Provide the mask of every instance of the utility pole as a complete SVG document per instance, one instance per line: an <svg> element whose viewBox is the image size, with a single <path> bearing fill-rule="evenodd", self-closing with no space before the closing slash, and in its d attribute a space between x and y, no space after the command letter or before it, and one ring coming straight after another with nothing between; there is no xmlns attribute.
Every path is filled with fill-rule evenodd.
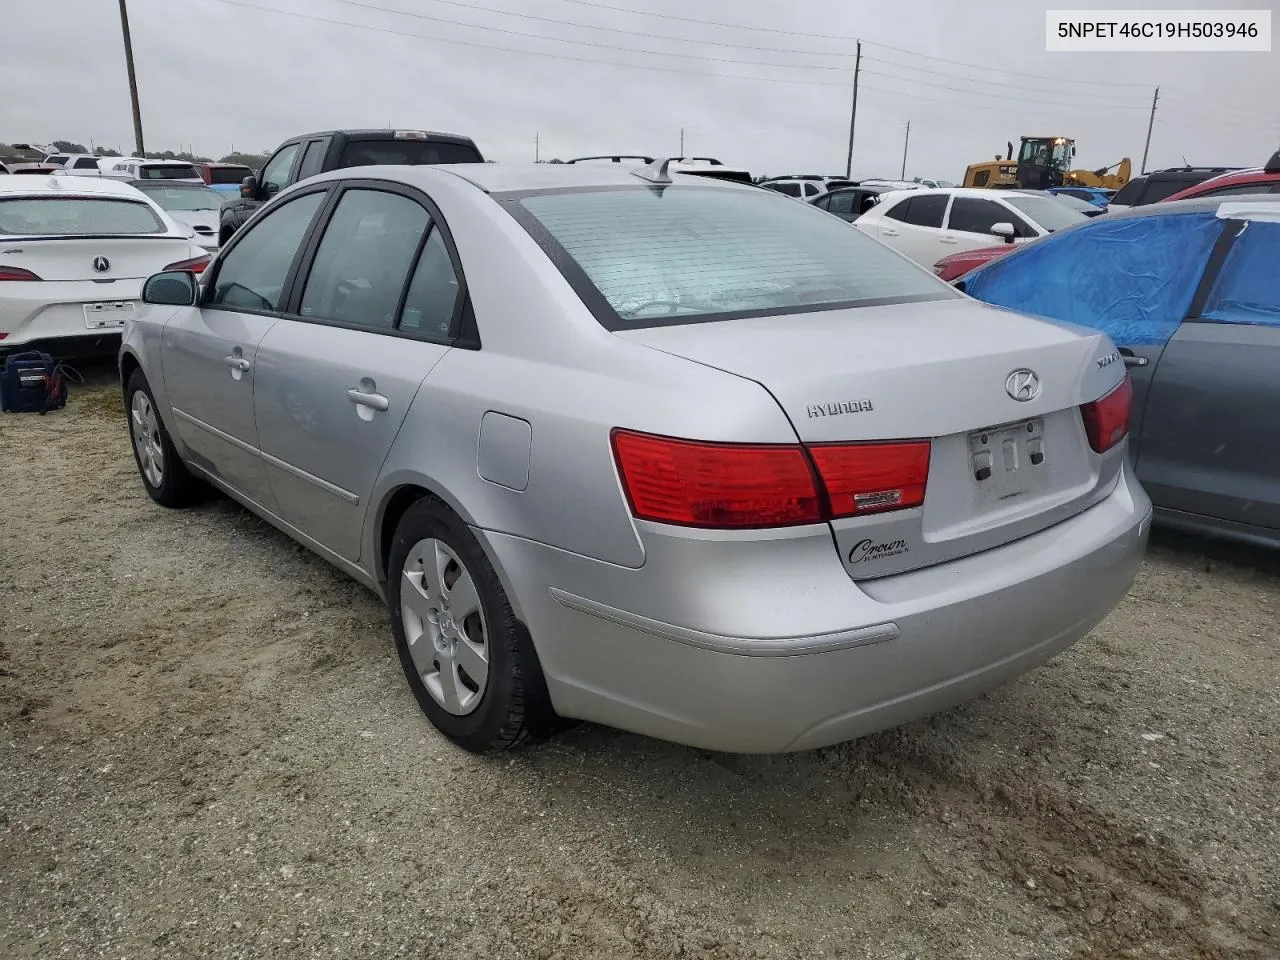
<svg viewBox="0 0 1280 960"><path fill-rule="evenodd" d="M535 132L535 163L540 162L540 132Z"/></svg>
<svg viewBox="0 0 1280 960"><path fill-rule="evenodd" d="M1158 98L1159 92L1159 88L1157 85L1153 97L1146 140L1140 173L1145 175L1150 142Z"/></svg>
<svg viewBox="0 0 1280 960"><path fill-rule="evenodd" d="M684 127L680 127L680 150L679 155L682 159L684 157L685 141L685 132Z"/></svg>
<svg viewBox="0 0 1280 960"><path fill-rule="evenodd" d="M126 5L126 0L119 0L119 7L128 78L130 90L137 156L142 157L145 153L139 101Z"/></svg>
<svg viewBox="0 0 1280 960"><path fill-rule="evenodd" d="M904 139L904 147L901 174L899 178L905 181L905 172L909 140L910 124L910 119L906 123L906 131Z"/></svg>
<svg viewBox="0 0 1280 960"><path fill-rule="evenodd" d="M856 56L852 95L852 103L846 169L846 178L852 178L852 154L853 150L858 90L858 81L860 72L861 44L858 40L856 46Z"/></svg>

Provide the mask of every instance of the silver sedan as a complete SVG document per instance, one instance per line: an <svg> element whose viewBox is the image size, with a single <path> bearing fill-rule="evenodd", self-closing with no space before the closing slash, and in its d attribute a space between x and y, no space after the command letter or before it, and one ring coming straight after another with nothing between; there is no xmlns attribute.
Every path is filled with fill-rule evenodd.
<svg viewBox="0 0 1280 960"><path fill-rule="evenodd" d="M1106 615L1127 591L1145 548L1151 506L1125 460L1130 391L1124 365L1106 334L1037 320L975 302L839 219L757 187L669 171L660 160L644 168L488 164L343 170L299 182L262 208L203 272L157 274L145 285L145 306L124 333L119 365L140 477L154 501L176 508L215 486L386 598L404 672L423 710L440 731L471 751L510 747L576 717L708 749L747 752L796 751L841 741L943 709L1017 676L1069 646Z"/></svg>

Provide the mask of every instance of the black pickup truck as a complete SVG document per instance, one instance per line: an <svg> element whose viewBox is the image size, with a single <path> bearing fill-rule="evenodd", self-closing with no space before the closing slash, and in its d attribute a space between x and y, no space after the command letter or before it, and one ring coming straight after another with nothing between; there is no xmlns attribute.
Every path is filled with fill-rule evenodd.
<svg viewBox="0 0 1280 960"><path fill-rule="evenodd" d="M220 245L225 244L259 207L281 190L300 180L325 172L346 167L397 164L407 165L484 162L475 142L466 136L415 130L337 130L301 135L288 140L277 149L256 176L246 177L241 184L240 198L223 204L220 215Z"/></svg>

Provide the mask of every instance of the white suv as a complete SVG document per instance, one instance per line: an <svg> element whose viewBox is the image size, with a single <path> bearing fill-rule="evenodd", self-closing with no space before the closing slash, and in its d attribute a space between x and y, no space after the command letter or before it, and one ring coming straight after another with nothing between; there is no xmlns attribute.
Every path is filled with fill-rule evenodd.
<svg viewBox="0 0 1280 960"><path fill-rule="evenodd" d="M796 175L783 177L768 178L759 182L759 186L799 199L810 201L836 188L856 185L856 182L840 177L812 175Z"/></svg>
<svg viewBox="0 0 1280 960"><path fill-rule="evenodd" d="M1086 220L1086 216L1049 196L1007 189L948 188L894 191L884 194L878 203L854 221L853 225L929 269L941 258L962 251L992 246L1000 242L1023 243Z"/></svg>

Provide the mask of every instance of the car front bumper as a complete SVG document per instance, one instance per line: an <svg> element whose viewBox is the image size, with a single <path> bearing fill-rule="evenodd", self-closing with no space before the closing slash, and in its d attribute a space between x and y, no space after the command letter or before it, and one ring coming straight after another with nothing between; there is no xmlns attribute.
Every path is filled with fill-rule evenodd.
<svg viewBox="0 0 1280 960"><path fill-rule="evenodd" d="M1116 606L1129 589L1145 551L1151 519L1151 503L1127 466L1110 495L1090 508L1037 534L961 559L874 580L852 581L841 566L826 526L737 542L642 524L647 560L639 569L611 565L509 535L477 530L535 643L555 708L562 714L689 745L728 752L763 753L810 749L855 738L941 710L988 691L1046 661L1084 635Z"/></svg>

